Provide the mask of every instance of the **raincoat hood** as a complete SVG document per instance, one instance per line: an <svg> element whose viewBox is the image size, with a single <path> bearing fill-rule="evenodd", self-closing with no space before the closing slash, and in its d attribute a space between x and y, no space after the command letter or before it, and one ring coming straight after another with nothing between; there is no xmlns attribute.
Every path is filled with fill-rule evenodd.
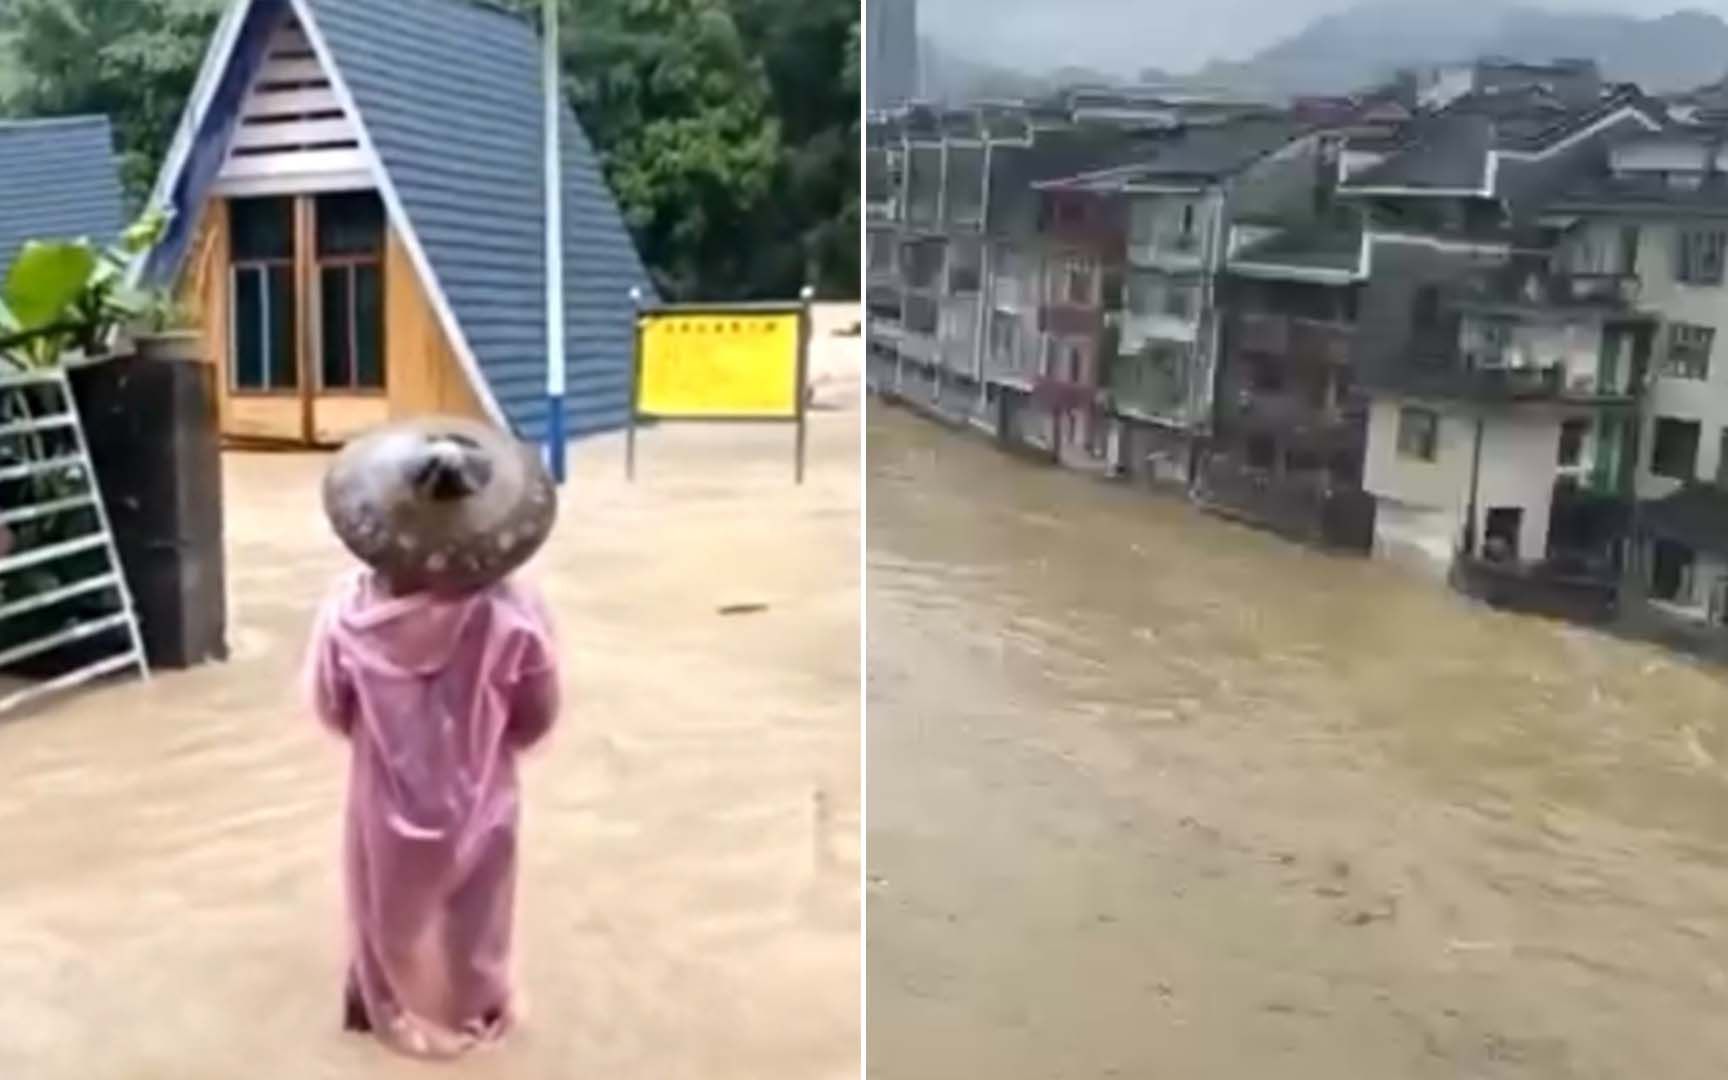
<svg viewBox="0 0 1728 1080"><path fill-rule="evenodd" d="M480 593L446 597L425 593L391 596L374 572L364 571L357 575L351 587L342 592L335 607L332 631L342 638L351 656L365 667L390 677L428 676L444 669L463 642L464 632L485 603Z"/></svg>

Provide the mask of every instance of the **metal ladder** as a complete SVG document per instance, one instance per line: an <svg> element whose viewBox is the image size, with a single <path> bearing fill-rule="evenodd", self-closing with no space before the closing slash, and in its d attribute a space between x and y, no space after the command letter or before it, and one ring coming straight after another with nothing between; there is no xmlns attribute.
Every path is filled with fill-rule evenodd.
<svg viewBox="0 0 1728 1080"><path fill-rule="evenodd" d="M49 522L85 511L94 519L94 530L11 553L0 560L0 598L23 572L48 567L91 552L102 553L102 569L79 579L59 581L56 588L0 604L0 677L18 663L124 628L126 645L122 651L90 661L72 670L0 695L0 719L31 702L134 667L143 679L149 672L133 598L126 583L71 386L64 370L57 366L48 370L0 373L0 400L14 395L25 401L30 391L46 386L59 401L55 408L0 423L0 454L16 450L31 438L56 439L64 445L32 461L15 452L0 462L0 485L59 475L66 488L60 492L25 484L34 500L0 505L0 523L7 528ZM67 602L107 592L117 596L117 611L70 624L29 641L13 642L11 630L22 617L51 610Z"/></svg>

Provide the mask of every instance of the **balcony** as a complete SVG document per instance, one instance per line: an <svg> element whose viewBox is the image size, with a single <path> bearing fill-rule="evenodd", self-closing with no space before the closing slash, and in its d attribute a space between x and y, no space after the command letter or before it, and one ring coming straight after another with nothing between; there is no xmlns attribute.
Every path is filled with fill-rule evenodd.
<svg viewBox="0 0 1728 1080"><path fill-rule="evenodd" d="M1237 316L1235 323L1236 346L1239 350L1273 356L1287 356L1291 346L1291 321L1285 316L1263 313L1245 313Z"/></svg>
<svg viewBox="0 0 1728 1080"><path fill-rule="evenodd" d="M1300 318L1293 318L1289 324L1289 355L1301 362L1327 366L1348 366L1351 362L1355 329L1346 323Z"/></svg>
<svg viewBox="0 0 1728 1080"><path fill-rule="evenodd" d="M1640 281L1635 275L1612 273L1563 273L1525 266L1509 268L1479 277L1460 286L1455 299L1461 309L1510 314L1575 310L1581 312L1632 313L1640 298Z"/></svg>
<svg viewBox="0 0 1728 1080"><path fill-rule="evenodd" d="M1190 344L1198 340L1199 330L1198 321L1173 315L1125 313L1120 317L1120 352L1128 355L1136 354L1149 343L1155 341L1165 341Z"/></svg>
<svg viewBox="0 0 1728 1080"><path fill-rule="evenodd" d="M1087 336L1096 334L1101 330L1103 323L1101 312L1097 308L1045 303L1039 310L1039 331L1062 336Z"/></svg>
<svg viewBox="0 0 1728 1080"><path fill-rule="evenodd" d="M873 282L868 285L866 292L866 304L871 314L878 317L899 320L901 316L902 294L898 287L891 282Z"/></svg>
<svg viewBox="0 0 1728 1080"><path fill-rule="evenodd" d="M1629 388L1604 387L1591 375L1568 376L1566 368L1557 362L1543 365L1471 367L1467 366L1411 365L1378 383L1411 395L1505 404L1524 402L1550 402L1609 407L1629 407L1636 404L1637 392Z"/></svg>
<svg viewBox="0 0 1728 1080"><path fill-rule="evenodd" d="M982 226L984 217L982 205L974 200L951 202L948 208L948 224L953 227L966 230L976 230Z"/></svg>
<svg viewBox="0 0 1728 1080"><path fill-rule="evenodd" d="M1128 246L1128 258L1131 263L1144 266L1196 266L1203 260L1202 236L1198 232L1165 234L1146 239L1130 239Z"/></svg>
<svg viewBox="0 0 1728 1080"><path fill-rule="evenodd" d="M937 333L939 325L939 308L934 299L928 296L916 294L910 294L905 297L903 321L905 329L908 333L934 337Z"/></svg>
<svg viewBox="0 0 1728 1080"><path fill-rule="evenodd" d="M954 296L970 296L978 294L981 287L981 272L977 266L957 266L950 269L948 276L948 294Z"/></svg>
<svg viewBox="0 0 1728 1080"><path fill-rule="evenodd" d="M1343 411L1326 404L1318 404L1306 395L1296 392L1269 392L1248 390L1241 393L1237 401L1237 417L1256 429L1275 428L1301 432L1316 432L1332 428L1345 422Z"/></svg>

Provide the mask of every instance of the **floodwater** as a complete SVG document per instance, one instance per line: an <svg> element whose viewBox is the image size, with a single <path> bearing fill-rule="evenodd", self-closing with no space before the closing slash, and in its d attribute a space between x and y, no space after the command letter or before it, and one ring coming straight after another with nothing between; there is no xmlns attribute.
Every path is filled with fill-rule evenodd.
<svg viewBox="0 0 1728 1080"><path fill-rule="evenodd" d="M815 416L808 483L794 487L789 428L668 427L643 434L636 486L624 483L622 445L614 438L582 445L553 540L527 573L545 592L560 629L567 710L550 743L524 764L524 825L516 943L525 1025L502 1046L430 1074L508 1080L838 1080L859 1075L859 412ZM369 1080L429 1076L428 1068L339 1030L343 947L338 859L345 753L301 709L297 676L313 607L345 559L323 526L316 493L324 458L250 455L225 460L234 658L228 664L98 689L0 724L0 1077L13 1080Z"/></svg>
<svg viewBox="0 0 1728 1080"><path fill-rule="evenodd" d="M868 1073L882 1080L1144 1077L1720 1079L1728 1063L1728 678L1669 654L1561 625L1488 611L1388 564L1325 556L1154 498L1007 458L986 446L874 403L868 424L867 615Z"/></svg>

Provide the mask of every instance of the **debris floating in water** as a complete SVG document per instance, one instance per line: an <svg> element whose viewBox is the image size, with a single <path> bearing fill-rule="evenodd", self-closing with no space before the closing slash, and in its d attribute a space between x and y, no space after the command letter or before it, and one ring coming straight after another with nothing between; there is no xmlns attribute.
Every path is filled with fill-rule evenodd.
<svg viewBox="0 0 1728 1080"><path fill-rule="evenodd" d="M740 603L723 605L718 608L718 613L723 616L730 616L762 613L769 609L769 605L765 603L752 602L750 603Z"/></svg>

